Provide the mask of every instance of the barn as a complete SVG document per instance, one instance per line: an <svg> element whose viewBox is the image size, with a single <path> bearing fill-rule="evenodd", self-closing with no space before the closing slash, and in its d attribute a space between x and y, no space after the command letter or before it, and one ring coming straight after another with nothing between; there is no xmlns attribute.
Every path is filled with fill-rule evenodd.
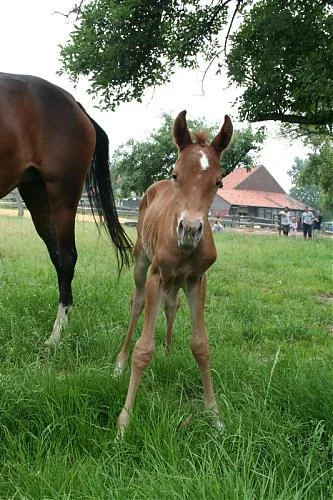
<svg viewBox="0 0 333 500"><path fill-rule="evenodd" d="M218 190L210 209L211 215L214 217L237 216L254 217L271 220L276 220L280 211L287 205L291 214L299 218L304 210L305 204L293 198L287 194L263 165L258 165L249 170L243 167L238 167L223 179L223 188Z"/></svg>

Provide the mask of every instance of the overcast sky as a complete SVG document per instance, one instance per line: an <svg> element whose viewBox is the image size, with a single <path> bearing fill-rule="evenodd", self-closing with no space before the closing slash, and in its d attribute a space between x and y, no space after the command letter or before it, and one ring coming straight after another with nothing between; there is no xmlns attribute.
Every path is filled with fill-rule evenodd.
<svg viewBox="0 0 333 500"><path fill-rule="evenodd" d="M131 138L138 139L146 137L151 130L159 126L161 114L166 111L175 117L184 108L188 113L188 118L202 118L209 123L221 123L225 114L230 114L237 126L237 111L231 106L236 94L235 90L228 89L225 78L216 76L212 70L206 78L204 84L204 95L201 88L202 72L180 70L168 85L146 93L143 103L129 103L120 105L115 112L102 112L95 108L97 104L86 92L89 83L83 79L75 89L65 75L58 77L55 72L60 69L59 54L59 44L64 44L72 27L62 15L54 12L67 12L75 2L71 0L1 0L0 5L0 70L4 72L31 74L42 77L61 86L73 94L77 100L81 102L90 114L96 119L109 135L111 151ZM295 155L305 159L307 151L300 142L290 142L279 137L278 126L267 122L269 137L256 163L263 163L284 189L288 191L290 187L290 180L287 171L291 168Z"/></svg>

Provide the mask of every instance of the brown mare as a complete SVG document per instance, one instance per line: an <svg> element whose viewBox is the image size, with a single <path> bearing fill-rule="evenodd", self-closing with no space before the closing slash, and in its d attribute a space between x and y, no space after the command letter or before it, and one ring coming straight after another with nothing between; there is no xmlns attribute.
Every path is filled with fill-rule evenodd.
<svg viewBox="0 0 333 500"><path fill-rule="evenodd" d="M164 302L167 325L166 340L167 352L171 347L173 326L178 304L178 292L181 287L186 294L192 323L191 348L194 357L198 364L204 389L205 402L212 414L215 424L221 427L210 372L210 355L207 336L204 323L205 284L205 273L216 259L216 250L208 218L208 210L218 188L222 186L222 179L219 163L220 156L231 140L233 128L230 118L226 115L223 126L211 144L207 144L203 133L196 134L196 142L193 143L186 123L186 111L182 111L176 119L173 128L173 136L179 152L171 180L158 181L148 189L141 201L138 225L138 236L134 251L135 257L134 279L136 287L132 297L132 306L128 332L116 362L116 372L121 372L126 365L130 341L141 311L145 308L143 331L135 345L132 357L130 382L124 406L118 418L118 433L122 435L129 422L141 376L151 359L154 351L154 332L159 306Z"/></svg>
<svg viewBox="0 0 333 500"><path fill-rule="evenodd" d="M52 262L57 272L59 291L59 301L58 310L51 335L47 341L47 345L57 344L60 340L61 331L67 322L67 314L73 301L71 285L77 258L75 239L75 217L83 186L85 181L91 207L104 223L106 229L115 246L119 266L129 263L131 255L131 244L119 222L117 214L110 180L108 148L108 137L102 129L66 91L42 79L31 76L0 73L0 199L17 187L30 213L37 232L46 245Z"/></svg>

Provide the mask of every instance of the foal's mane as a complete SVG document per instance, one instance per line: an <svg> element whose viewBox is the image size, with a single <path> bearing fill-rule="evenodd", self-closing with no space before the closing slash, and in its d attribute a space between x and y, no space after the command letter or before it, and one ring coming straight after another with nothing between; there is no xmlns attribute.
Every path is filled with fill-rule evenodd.
<svg viewBox="0 0 333 500"><path fill-rule="evenodd" d="M195 131L197 132L193 132L194 140L195 138L195 143L201 145L199 146L204 146L207 144L207 140L208 136L207 132L203 131Z"/></svg>

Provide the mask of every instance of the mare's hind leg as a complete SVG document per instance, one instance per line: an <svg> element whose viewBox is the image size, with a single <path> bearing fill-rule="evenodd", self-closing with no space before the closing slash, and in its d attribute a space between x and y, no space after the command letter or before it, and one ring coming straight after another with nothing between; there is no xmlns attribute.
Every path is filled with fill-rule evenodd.
<svg viewBox="0 0 333 500"><path fill-rule="evenodd" d="M74 275L75 266L77 259L77 252L75 242L75 222L76 208L64 206L57 209L53 214L54 221L57 238L57 255L56 268L58 280L59 294L59 301L57 315L54 323L52 332L49 338L45 343L46 347L58 344L61 339L61 333L64 327L66 327L68 322L68 314L73 303L72 286L72 282Z"/></svg>
<svg viewBox="0 0 333 500"><path fill-rule="evenodd" d="M130 342L139 317L144 307L145 301L145 287L147 271L150 264L150 262L146 256L142 249L136 250L135 253L136 255L134 273L134 278L136 287L131 298L131 310L129 326L126 336L116 360L115 374L119 375L124 369L128 359L129 349Z"/></svg>
<svg viewBox="0 0 333 500"><path fill-rule="evenodd" d="M177 310L179 306L179 302L178 289L172 289L169 293L165 298L164 312L165 314L167 326L166 335L166 353L168 354L171 352L173 339L173 328Z"/></svg>
<svg viewBox="0 0 333 500"><path fill-rule="evenodd" d="M57 274L59 290L59 301L58 310L51 335L45 344L52 345L59 343L62 329L67 325L68 320L67 315L73 300L71 286L77 255L74 236L75 213L74 209L61 206L52 212L50 207L50 203L47 191L43 181L37 173L35 179L30 182L19 185L19 191L29 210L37 232L46 244L51 260L56 270Z"/></svg>

